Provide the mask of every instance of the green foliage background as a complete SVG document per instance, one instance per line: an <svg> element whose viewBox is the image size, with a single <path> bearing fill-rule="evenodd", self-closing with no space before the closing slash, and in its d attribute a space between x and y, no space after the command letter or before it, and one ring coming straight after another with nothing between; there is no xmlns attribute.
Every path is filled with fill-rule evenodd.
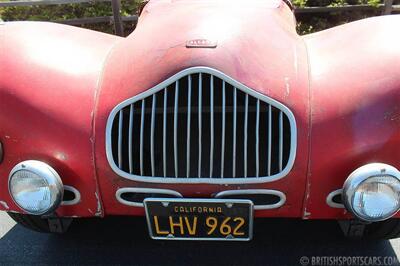
<svg viewBox="0 0 400 266"><path fill-rule="evenodd" d="M51 21L67 19L102 16L112 16L112 11L110 2L91 2L86 3L58 5L38 6L24 6L0 8L0 18L5 21L27 20L40 21ZM299 33L304 34L313 32L367 17L380 15L381 11L379 9L370 11L356 11L336 12L316 14L301 14L297 15ZM338 6L364 4L376 7L383 2L381 0L293 0L294 5L298 7L325 6ZM123 16L136 15L142 4L143 0L121 0L122 9L121 11ZM109 33L113 33L113 26L109 23L81 25L84 27ZM133 30L135 26L133 22L124 22L125 34L129 34ZM400 4L400 0L394 0L394 4Z"/></svg>
<svg viewBox="0 0 400 266"><path fill-rule="evenodd" d="M298 15L296 16L298 21L298 32L302 34L310 33L326 29L335 26L347 23L353 21L373 16L381 15L382 11L380 9L376 8L376 10L364 11L341 11L339 12L306 14ZM360 5L369 5L373 7L378 7L381 4L383 4L383 0L293 0L294 5L298 7L333 7L337 6ZM400 0L394 0L393 5L400 4Z"/></svg>
<svg viewBox="0 0 400 266"><path fill-rule="evenodd" d="M91 17L112 16L111 2L94 2L84 3L69 4L57 5L23 6L0 8L0 18L5 21L19 21L23 20L38 21L54 21L68 19ZM121 16L127 16L137 14L144 0L121 0ZM114 33L113 25L109 23L98 23L94 24L80 25L83 27L105 32L108 33ZM133 22L124 22L125 34L129 34L134 29L135 25ZM0 0L0 1L9 1L7 0Z"/></svg>

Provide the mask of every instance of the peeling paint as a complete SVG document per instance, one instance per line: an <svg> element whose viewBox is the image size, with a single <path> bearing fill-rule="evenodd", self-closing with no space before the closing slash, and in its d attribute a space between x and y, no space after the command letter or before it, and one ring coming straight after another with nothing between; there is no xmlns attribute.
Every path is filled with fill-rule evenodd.
<svg viewBox="0 0 400 266"><path fill-rule="evenodd" d="M0 201L0 205L1 205L7 210L9 210L9 207L6 202L2 201Z"/></svg>
<svg viewBox="0 0 400 266"><path fill-rule="evenodd" d="M56 152L54 155L56 158L62 161L66 161L68 158L68 157L65 153L61 152Z"/></svg>
<svg viewBox="0 0 400 266"><path fill-rule="evenodd" d="M307 211L305 208L303 215L303 219L309 219L309 217L311 214L312 213L308 212Z"/></svg>
<svg viewBox="0 0 400 266"><path fill-rule="evenodd" d="M311 214L311 213L307 211L307 205L310 195L311 188L310 188L311 186L309 181L307 179L307 186L306 188L305 195L303 203L304 208L303 215L303 219L308 219Z"/></svg>
<svg viewBox="0 0 400 266"><path fill-rule="evenodd" d="M97 216L101 216L102 214L102 210L101 205L98 194L99 193L95 192L95 196L97 201L97 210L95 214L93 215Z"/></svg>
<svg viewBox="0 0 400 266"><path fill-rule="evenodd" d="M290 85L289 78L287 77L283 80L285 80L285 92L284 97L287 98L289 96L290 92Z"/></svg>
<svg viewBox="0 0 400 266"><path fill-rule="evenodd" d="M310 176L311 178L310 170L308 170L309 172L308 177L306 182L307 182L305 190L305 194L303 202L303 219L309 219L309 217L311 214L311 213L307 211L307 207L308 201L310 197L311 189Z"/></svg>

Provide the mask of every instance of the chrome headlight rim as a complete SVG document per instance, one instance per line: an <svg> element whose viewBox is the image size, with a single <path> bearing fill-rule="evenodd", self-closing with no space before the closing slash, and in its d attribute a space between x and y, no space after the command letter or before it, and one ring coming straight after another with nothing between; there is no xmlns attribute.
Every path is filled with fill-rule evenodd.
<svg viewBox="0 0 400 266"><path fill-rule="evenodd" d="M387 214L378 218L373 218L360 215L353 207L352 203L354 199L356 192L359 188L363 184L370 179L384 176L392 178L396 180L400 185L400 171L394 167L390 165L382 163L371 163L358 168L352 172L346 180L343 187L343 201L346 208L349 211L357 218L365 222L378 222L386 220L394 216L400 211L400 206L396 211Z"/></svg>
<svg viewBox="0 0 400 266"><path fill-rule="evenodd" d="M61 178L55 169L46 163L36 160L28 160L19 163L11 170L9 175L8 182L8 190L12 200L18 207L26 213L32 215L40 216L52 213L59 207L61 203L63 198L64 188ZM37 212L33 212L25 208L18 203L13 194L11 188L11 182L14 175L20 171L27 171L32 173L44 179L55 194L55 199L52 205L47 209L43 211Z"/></svg>

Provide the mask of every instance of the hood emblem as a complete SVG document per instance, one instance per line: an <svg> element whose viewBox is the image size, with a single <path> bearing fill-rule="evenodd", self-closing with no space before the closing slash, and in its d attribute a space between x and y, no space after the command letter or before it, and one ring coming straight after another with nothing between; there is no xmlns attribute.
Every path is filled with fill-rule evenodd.
<svg viewBox="0 0 400 266"><path fill-rule="evenodd" d="M217 43L216 41L212 41L207 39L195 39L193 40L188 40L186 43L186 47L189 48L215 48L217 47Z"/></svg>

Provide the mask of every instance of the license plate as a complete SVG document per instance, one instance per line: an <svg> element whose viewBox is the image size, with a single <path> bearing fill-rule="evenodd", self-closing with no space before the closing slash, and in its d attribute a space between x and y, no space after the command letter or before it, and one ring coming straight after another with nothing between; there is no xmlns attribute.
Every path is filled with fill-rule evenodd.
<svg viewBox="0 0 400 266"><path fill-rule="evenodd" d="M252 238L253 216L253 203L249 200L211 199L172 199L148 198L144 200L149 233L152 239L173 240L217 240L240 241L248 241Z"/></svg>

